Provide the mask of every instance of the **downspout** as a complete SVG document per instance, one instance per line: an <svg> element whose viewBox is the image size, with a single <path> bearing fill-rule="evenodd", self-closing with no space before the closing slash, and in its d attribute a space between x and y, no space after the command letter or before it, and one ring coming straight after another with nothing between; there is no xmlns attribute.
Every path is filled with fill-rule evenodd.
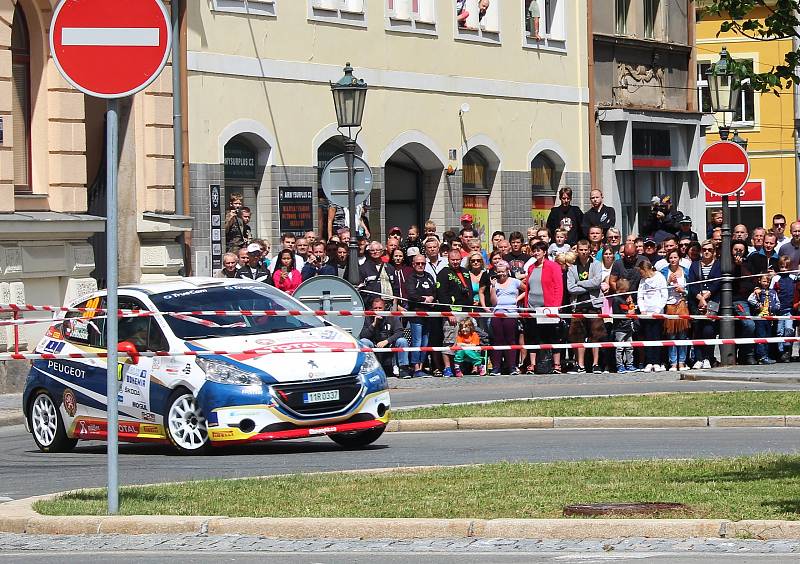
<svg viewBox="0 0 800 564"><path fill-rule="evenodd" d="M180 78L181 74L181 51L180 18L181 4L180 0L171 0L172 44L172 76L173 110L174 178L175 210L175 215L184 216L185 212L183 173L182 126L182 91ZM178 238L184 257L184 265L186 265L184 241L184 235L180 234ZM187 275L186 266L184 266L182 274Z"/></svg>
<svg viewBox="0 0 800 564"><path fill-rule="evenodd" d="M589 93L587 114L589 139L589 159L590 189L598 188L603 189L599 185L597 177L597 135L595 115L596 111L596 101L594 65L593 11L593 0L587 0L587 22L586 26L587 40L587 53L588 67L587 71L588 93Z"/></svg>
<svg viewBox="0 0 800 564"><path fill-rule="evenodd" d="M697 100L694 87L697 82L697 59L696 36L696 9L695 0L688 0L687 5L687 42L690 47L690 56L688 72L688 76L687 103L686 107L688 111L693 112L698 111Z"/></svg>
<svg viewBox="0 0 800 564"><path fill-rule="evenodd" d="M180 51L180 92L184 94L181 97L181 114L187 118L182 120L182 160L184 165L182 174L184 201L184 209L186 213L186 202L191 202L190 193L190 183L189 168L185 163L189 163L188 110L188 97L187 54L188 50L187 13L188 7L187 2L181 2L179 11L181 16L180 29L181 42L184 47ZM184 263L187 276L191 276L193 272L192 252L193 232L188 230L184 235Z"/></svg>

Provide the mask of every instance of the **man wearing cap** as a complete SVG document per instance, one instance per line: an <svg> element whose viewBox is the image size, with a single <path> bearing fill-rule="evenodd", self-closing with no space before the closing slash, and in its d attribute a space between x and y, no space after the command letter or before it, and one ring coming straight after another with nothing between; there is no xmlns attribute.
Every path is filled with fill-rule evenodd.
<svg viewBox="0 0 800 564"><path fill-rule="evenodd" d="M643 256L650 261L651 265L655 265L661 257L659 255L657 250L659 245L651 238L647 238L644 242L643 248L644 248Z"/></svg>
<svg viewBox="0 0 800 564"><path fill-rule="evenodd" d="M679 230L677 234L679 239L687 239L687 238L691 241L698 241L698 237L696 233L692 230L692 218L688 216L683 216L679 222Z"/></svg>
<svg viewBox="0 0 800 564"><path fill-rule="evenodd" d="M463 213L460 218L462 229L473 229L474 227L473 223L474 219L472 215L468 213Z"/></svg>
<svg viewBox="0 0 800 564"><path fill-rule="evenodd" d="M256 243L252 243L247 246L248 258L248 264L241 267L237 272L236 278L246 278L267 283L271 283L271 278L269 271L265 270L261 262L262 250L260 245Z"/></svg>

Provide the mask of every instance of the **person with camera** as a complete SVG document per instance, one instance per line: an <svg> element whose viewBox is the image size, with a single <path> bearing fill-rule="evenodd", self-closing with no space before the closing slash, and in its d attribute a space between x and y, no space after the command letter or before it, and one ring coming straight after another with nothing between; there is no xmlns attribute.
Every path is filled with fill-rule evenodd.
<svg viewBox="0 0 800 564"><path fill-rule="evenodd" d="M228 252L235 252L239 249L248 245L251 239L251 227L248 225L250 212L249 208L245 208L243 204L243 196L239 193L232 193L229 199L229 210L225 220L224 226ZM248 221L244 220L245 210L247 211Z"/></svg>
<svg viewBox="0 0 800 564"><path fill-rule="evenodd" d="M660 197L654 196L651 201L651 209L647 220L643 227L641 234L643 236L652 238L658 242L668 235L676 235L680 230L680 222L684 215L679 211L672 209L672 198L668 195L664 195Z"/></svg>

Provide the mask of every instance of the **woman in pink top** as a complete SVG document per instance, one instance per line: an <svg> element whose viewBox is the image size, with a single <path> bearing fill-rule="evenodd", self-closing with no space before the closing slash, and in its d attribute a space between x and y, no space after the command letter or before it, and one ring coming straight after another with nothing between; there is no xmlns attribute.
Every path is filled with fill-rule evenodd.
<svg viewBox="0 0 800 564"><path fill-rule="evenodd" d="M278 255L275 268L272 279L275 287L291 295L303 281L300 272L296 269L294 253L288 249L282 249Z"/></svg>

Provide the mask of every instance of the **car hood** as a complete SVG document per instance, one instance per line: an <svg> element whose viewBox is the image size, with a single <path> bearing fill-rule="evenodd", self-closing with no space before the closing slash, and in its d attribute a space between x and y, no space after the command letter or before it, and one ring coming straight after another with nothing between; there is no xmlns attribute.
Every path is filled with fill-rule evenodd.
<svg viewBox="0 0 800 564"><path fill-rule="evenodd" d="M316 379L353 374L359 360L358 343L349 334L338 328L329 326L325 327L286 332L233 337L212 338L186 341L187 347L193 350L223 351L229 354L220 355L227 361L245 368L254 368L267 374L279 382L285 382ZM291 352L302 349L332 349L352 350L352 352Z"/></svg>

